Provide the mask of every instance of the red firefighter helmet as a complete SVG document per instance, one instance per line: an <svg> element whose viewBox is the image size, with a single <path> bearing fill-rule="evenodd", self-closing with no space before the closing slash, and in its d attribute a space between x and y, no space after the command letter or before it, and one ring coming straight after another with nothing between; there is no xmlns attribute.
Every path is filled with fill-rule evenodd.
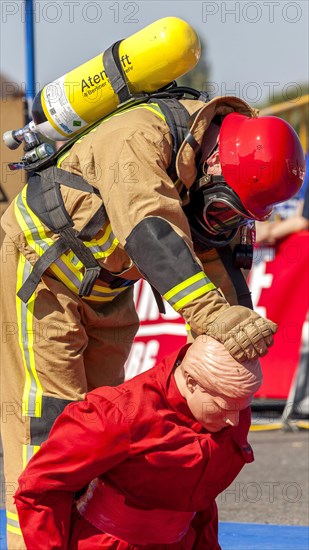
<svg viewBox="0 0 309 550"><path fill-rule="evenodd" d="M305 173L305 156L299 139L293 128L286 122L278 117L268 116L257 118L252 118L236 113L231 113L224 118L220 131L219 140L219 154L222 171L225 181L238 196L244 208L254 219L262 220L268 217L274 204L287 200L298 192L303 182Z"/></svg>

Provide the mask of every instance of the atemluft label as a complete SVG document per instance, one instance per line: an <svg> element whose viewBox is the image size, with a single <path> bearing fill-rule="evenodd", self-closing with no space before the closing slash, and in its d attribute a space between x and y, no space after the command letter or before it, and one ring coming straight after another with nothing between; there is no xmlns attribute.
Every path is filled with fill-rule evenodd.
<svg viewBox="0 0 309 550"><path fill-rule="evenodd" d="M68 135L76 132L76 128L82 128L88 124L87 122L80 117L72 107L70 99L74 99L74 95L79 93L78 92L79 83L66 82L66 75L56 80L52 83L47 85L44 90L44 98L47 111L52 122L60 129Z"/></svg>
<svg viewBox="0 0 309 550"><path fill-rule="evenodd" d="M109 80L103 67L101 71L96 73L88 76L82 79L81 84L81 89L84 97L86 97L106 86L106 85ZM134 68L131 62L128 54L123 54L120 59L121 64L126 74L134 69Z"/></svg>

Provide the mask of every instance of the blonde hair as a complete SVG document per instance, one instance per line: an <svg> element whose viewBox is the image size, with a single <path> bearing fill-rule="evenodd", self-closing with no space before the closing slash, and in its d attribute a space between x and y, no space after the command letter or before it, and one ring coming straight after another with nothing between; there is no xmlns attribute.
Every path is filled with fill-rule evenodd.
<svg viewBox="0 0 309 550"><path fill-rule="evenodd" d="M243 363L238 362L233 358L222 344L209 336L203 335L197 338L187 351L181 364L182 371L185 371L195 379L197 383L207 390L217 394L233 398L242 398L254 394L258 389L262 382L262 373L259 361L258 359L248 360Z"/></svg>

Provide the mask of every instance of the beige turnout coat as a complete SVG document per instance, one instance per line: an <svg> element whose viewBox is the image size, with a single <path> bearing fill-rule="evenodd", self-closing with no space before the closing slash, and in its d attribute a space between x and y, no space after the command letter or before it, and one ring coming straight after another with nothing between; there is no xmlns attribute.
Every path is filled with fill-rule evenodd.
<svg viewBox="0 0 309 550"><path fill-rule="evenodd" d="M138 279L140 275L124 249L127 238L135 227L146 217L153 216L166 219L188 245L195 260L203 262L204 270L213 283L223 291L230 303L235 303L235 292L223 267L214 249L197 258L193 248L188 222L183 212L177 186L166 173L171 161L172 139L166 122L152 110L141 105L123 113L116 114L99 125L91 132L77 141L61 163L61 168L79 175L100 191L109 219L97 238L103 237L109 223L115 238L113 250L98 261L108 270L129 279ZM200 110L191 127L191 132L198 143L207 142L207 129L213 117L217 114L223 116L234 111L250 116L255 116L255 111L240 99L233 97L217 98L206 104L193 100L184 100L183 103L191 114ZM100 205L100 198L95 195L81 192L62 186L62 192L66 207L74 222L78 231L89 221ZM177 174L181 183L188 188L192 185L196 176L194 152L185 141L178 152L176 163ZM34 249L30 247L21 232L12 207L3 218L3 227L23 254L33 263L38 259ZM196 333L201 333L205 313L202 295L196 302L191 302L180 312ZM51 234L52 240L57 237Z"/></svg>
<svg viewBox="0 0 309 550"><path fill-rule="evenodd" d="M15 295L38 258L57 238L35 215L27 203L26 187L16 198L4 214L2 224L6 234L2 249L1 262L2 365L1 386L3 408L5 417L2 427L5 478L12 490L7 492L9 548L25 549L12 496L16 489L16 478L47 436L54 420L69 401L82 399L87 391L103 385L117 385L122 381L125 363L138 327L138 320L134 306L132 285L114 289L101 279L97 280L89 297L78 297L78 287L83 275L83 267L69 250L54 262L43 276L27 305ZM164 118L155 107L139 105L109 118L78 140L59 162L61 168L79 175L100 191L108 217L103 227L87 246L91 248L100 264L110 272L132 281L142 277L124 248L130 233L148 216L165 220L186 243L193 258L215 286L220 287L231 304L236 304L235 292L216 251L212 250L197 258L193 245L187 219L183 212L178 186L191 187L196 175L194 153L185 142L178 153L176 166L179 180L175 185L167 174L172 152L172 138ZM206 105L198 101L184 100L184 104L191 114L200 109L190 131L198 142L207 141L207 129L214 115L225 115L235 110L252 117L256 113L244 102L235 98L217 98ZM66 208L79 231L86 225L102 204L100 197L62 185L61 189ZM208 292L186 303L179 311L195 333L202 333L208 307ZM163 264L160 268L163 274L168 268Z"/></svg>

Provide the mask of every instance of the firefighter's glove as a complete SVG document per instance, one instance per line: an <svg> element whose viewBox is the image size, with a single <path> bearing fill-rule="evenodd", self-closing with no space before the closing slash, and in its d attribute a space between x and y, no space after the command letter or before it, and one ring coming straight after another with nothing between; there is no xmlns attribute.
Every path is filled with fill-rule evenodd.
<svg viewBox="0 0 309 550"><path fill-rule="evenodd" d="M277 330L277 325L268 319L262 317L248 308L241 306L230 306L222 310L215 318L212 316L211 322L207 323L205 333L211 336L222 343L233 357L238 361L242 362L248 359L253 359L259 356L263 356L268 352L268 348L273 345L273 335Z"/></svg>

